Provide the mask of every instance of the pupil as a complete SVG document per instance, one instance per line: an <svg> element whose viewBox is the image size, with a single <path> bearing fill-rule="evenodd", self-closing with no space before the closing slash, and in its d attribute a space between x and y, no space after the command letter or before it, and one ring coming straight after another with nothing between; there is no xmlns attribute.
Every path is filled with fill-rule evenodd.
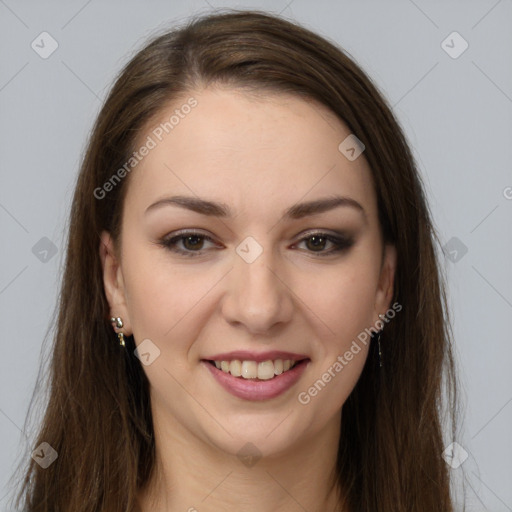
<svg viewBox="0 0 512 512"><path fill-rule="evenodd" d="M321 237L315 236L309 238L310 241L313 241L312 246L313 247L317 248L322 247L325 243L325 239Z"/></svg>
<svg viewBox="0 0 512 512"><path fill-rule="evenodd" d="M201 237L196 235L192 235L194 236L190 236L186 237L184 242L187 249L196 249L198 248L197 245L201 245ZM189 247L191 246L187 243L191 240L195 240L197 242L195 243L191 243L192 247Z"/></svg>

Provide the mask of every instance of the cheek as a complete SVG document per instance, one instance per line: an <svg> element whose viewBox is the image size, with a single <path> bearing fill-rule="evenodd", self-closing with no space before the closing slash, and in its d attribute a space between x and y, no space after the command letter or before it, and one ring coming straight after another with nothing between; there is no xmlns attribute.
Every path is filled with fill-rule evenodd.
<svg viewBox="0 0 512 512"><path fill-rule="evenodd" d="M315 316L320 319L315 334L317 361L309 380L301 390L297 398L299 403L307 407L312 407L315 425L321 425L330 418L337 414L353 390L361 374L368 355L370 336L363 330L371 326L374 304L374 281L369 278L370 272L361 273L351 266L351 273L335 273L321 286L309 291L310 302Z"/></svg>
<svg viewBox="0 0 512 512"><path fill-rule="evenodd" d="M162 342L167 338L174 337L187 315L201 299L205 292L206 280L196 280L183 266L173 265L165 257L165 251L159 248L143 249L137 249L134 243L133 250L127 249L123 264L123 272L125 276L126 296L130 317L136 339L153 338Z"/></svg>
<svg viewBox="0 0 512 512"><path fill-rule="evenodd" d="M301 286L301 290L298 294L305 302L313 314L324 326L323 330L332 344L334 343L340 350L362 331L372 325L375 306L375 295L377 287L377 278L374 271L375 266L364 260L357 262L355 257L343 265L333 267L332 271L323 273L318 279L313 280L309 279Z"/></svg>
<svg viewBox="0 0 512 512"><path fill-rule="evenodd" d="M333 357L328 359L323 367L322 371L299 398L305 403L309 399L310 402L316 401L316 409L320 418L327 418L337 413L342 407L353 390L359 379L368 355L369 348L360 342L347 346L345 351L341 351Z"/></svg>

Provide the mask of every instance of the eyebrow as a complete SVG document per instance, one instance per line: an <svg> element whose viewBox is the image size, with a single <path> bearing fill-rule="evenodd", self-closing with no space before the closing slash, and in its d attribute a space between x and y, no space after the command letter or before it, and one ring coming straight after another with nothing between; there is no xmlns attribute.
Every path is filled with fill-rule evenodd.
<svg viewBox="0 0 512 512"><path fill-rule="evenodd" d="M362 205L354 199L349 197L336 195L311 201L293 205L283 212L283 218L288 219L300 219L312 215L323 213L339 207L352 207L361 213L367 222L366 213ZM217 202L189 196L174 196L163 198L152 204L146 209L145 214L152 210L171 205L178 206L206 216L212 216L225 218L234 216L231 210L225 203Z"/></svg>

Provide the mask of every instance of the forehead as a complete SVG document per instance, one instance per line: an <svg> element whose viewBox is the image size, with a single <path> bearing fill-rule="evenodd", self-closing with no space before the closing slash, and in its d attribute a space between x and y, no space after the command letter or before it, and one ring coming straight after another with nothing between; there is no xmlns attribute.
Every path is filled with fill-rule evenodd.
<svg viewBox="0 0 512 512"><path fill-rule="evenodd" d="M223 88L208 88L200 91L193 91L168 105L147 125L138 138L136 149L149 142L150 149L130 174L130 183L126 199L134 207L143 207L171 193L187 194L225 202L237 212L248 208L261 215L273 209L274 203L279 210L300 200L312 200L334 193L352 197L362 204L370 215L375 214L375 200L370 169L363 155L351 162L337 148L351 132L348 127L324 105L289 94L279 93L251 95L239 90Z"/></svg>

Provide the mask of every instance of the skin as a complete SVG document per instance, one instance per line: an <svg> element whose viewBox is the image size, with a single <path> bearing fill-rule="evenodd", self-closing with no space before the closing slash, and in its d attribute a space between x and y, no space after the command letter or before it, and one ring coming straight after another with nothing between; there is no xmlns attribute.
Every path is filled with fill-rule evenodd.
<svg viewBox="0 0 512 512"><path fill-rule="evenodd" d="M192 95L199 104L155 147L131 173L122 219L122 241L118 255L107 231L103 233L100 248L104 272L104 284L112 315L123 317L123 334L133 335L137 345L149 338L161 353L144 371L149 379L157 455L157 475L139 495L141 511L221 511L258 512L277 509L290 512L335 510L335 499L343 494L328 485L335 468L342 407L358 380L369 351L366 345L306 406L298 402L298 393L309 389L366 328L374 325L390 306L396 262L396 248L383 245L377 214L377 200L364 154L351 163L337 148L351 131L323 105L282 93L254 96L235 89L209 87L189 95L167 107L140 138L141 142ZM260 352L274 349L306 354L311 360L297 384L278 398L257 402L236 398L220 387L200 360L215 354L239 349ZM283 210L297 203L328 197L334 193L353 198L363 206L366 218L355 208L345 206L300 219L283 220ZM233 210L233 218L210 217L171 205L144 211L161 198L179 194L223 202ZM161 239L184 228L194 228L215 240L176 244L183 250L202 250L200 257L181 256L158 244ZM318 249L302 234L308 230L347 233L355 238L354 244L344 251L320 257L334 248L328 241ZM263 253L249 265L234 249L249 235L261 245ZM245 466L235 454L250 441L263 457L252 467Z"/></svg>

